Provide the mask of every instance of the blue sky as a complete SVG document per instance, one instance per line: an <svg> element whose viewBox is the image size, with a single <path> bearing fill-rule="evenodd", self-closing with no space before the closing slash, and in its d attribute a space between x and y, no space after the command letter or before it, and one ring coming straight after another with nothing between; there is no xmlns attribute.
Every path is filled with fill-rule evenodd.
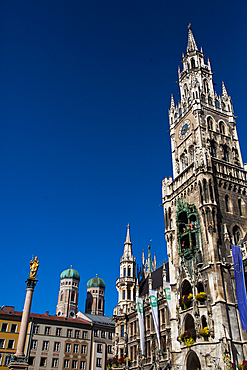
<svg viewBox="0 0 247 370"><path fill-rule="evenodd" d="M79 309L85 311L86 282L97 274L106 282L106 314L110 316L117 301L115 282L119 275L119 261L123 252L127 223L130 223L134 254L140 264L142 248L147 254L147 246L152 238L152 251L156 253L158 263L165 259L166 248L161 200L161 182L163 178L172 175L168 118L171 92L178 101L177 68L187 44L187 26L190 21L197 44L211 60L216 91L220 94L222 79L233 101L243 158L247 162L245 122L246 118L246 22L247 8L246 1L168 2L164 0L130 0L18 1L0 1L0 98L1 210L0 214L1 238L0 281L1 285L0 305L14 305L17 310L22 310L25 296L25 283L29 270L29 262L33 254L38 256L41 263L31 311L43 313L47 310L54 315L56 307L60 272L72 265L81 275Z"/></svg>

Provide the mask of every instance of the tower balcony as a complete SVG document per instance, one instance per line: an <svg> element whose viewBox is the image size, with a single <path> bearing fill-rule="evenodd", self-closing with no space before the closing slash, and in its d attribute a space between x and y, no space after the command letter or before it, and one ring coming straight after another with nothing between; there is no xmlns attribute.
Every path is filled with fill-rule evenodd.
<svg viewBox="0 0 247 370"><path fill-rule="evenodd" d="M116 284L119 286L123 286L127 284L133 284L135 283L135 279L134 277L124 276L126 277L121 277L116 280Z"/></svg>
<svg viewBox="0 0 247 370"><path fill-rule="evenodd" d="M214 158L212 158L212 160L214 167L215 172L217 176L223 180L230 180L237 183L239 185L247 186L246 177L246 171L240 167L238 167L228 162L222 161L218 159Z"/></svg>

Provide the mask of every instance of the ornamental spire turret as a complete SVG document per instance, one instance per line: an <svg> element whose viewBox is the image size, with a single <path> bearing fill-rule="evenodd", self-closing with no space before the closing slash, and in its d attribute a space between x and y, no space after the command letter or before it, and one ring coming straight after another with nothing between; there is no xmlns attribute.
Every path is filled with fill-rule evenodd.
<svg viewBox="0 0 247 370"><path fill-rule="evenodd" d="M124 243L124 250L123 254L122 259L133 259L132 245L130 235L130 226L128 223L127 228L126 241Z"/></svg>
<svg viewBox="0 0 247 370"><path fill-rule="evenodd" d="M191 23L189 23L188 28L189 32L188 30L188 38L187 49L187 53L189 52L198 50L194 36L191 29Z"/></svg>
<svg viewBox="0 0 247 370"><path fill-rule="evenodd" d="M224 82L222 80L222 96L223 96L227 97L228 95Z"/></svg>

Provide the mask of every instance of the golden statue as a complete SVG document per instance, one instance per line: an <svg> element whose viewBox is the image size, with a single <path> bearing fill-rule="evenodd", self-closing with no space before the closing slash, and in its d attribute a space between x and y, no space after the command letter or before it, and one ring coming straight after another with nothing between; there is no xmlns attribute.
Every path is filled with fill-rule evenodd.
<svg viewBox="0 0 247 370"><path fill-rule="evenodd" d="M39 263L37 255L33 261L33 257L32 260L30 262L30 272L29 276L31 279L35 279L37 274L38 269L40 264Z"/></svg>

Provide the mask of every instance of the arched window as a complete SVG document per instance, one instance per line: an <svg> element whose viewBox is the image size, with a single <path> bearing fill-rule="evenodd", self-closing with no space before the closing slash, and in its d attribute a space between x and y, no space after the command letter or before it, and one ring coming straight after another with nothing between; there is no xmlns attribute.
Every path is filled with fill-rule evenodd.
<svg viewBox="0 0 247 370"><path fill-rule="evenodd" d="M224 150L224 160L228 162L230 162L229 150L228 149L226 145L225 144L223 148Z"/></svg>
<svg viewBox="0 0 247 370"><path fill-rule="evenodd" d="M208 100L209 105L213 105L213 102L211 97L209 97Z"/></svg>
<svg viewBox="0 0 247 370"><path fill-rule="evenodd" d="M199 182L199 187L200 199L202 205L203 203L203 196L201 182Z"/></svg>
<svg viewBox="0 0 247 370"><path fill-rule="evenodd" d="M207 323L206 317L203 315L201 319L202 323L202 328L204 328L208 326Z"/></svg>
<svg viewBox="0 0 247 370"><path fill-rule="evenodd" d="M225 135L225 126L223 122L221 121L220 120L219 125L220 133L224 135Z"/></svg>
<svg viewBox="0 0 247 370"><path fill-rule="evenodd" d="M209 183L209 187L210 199L212 203L214 202L214 198L213 193L212 182L210 178Z"/></svg>
<svg viewBox="0 0 247 370"><path fill-rule="evenodd" d="M191 61L191 67L194 68L196 67L194 58L192 58Z"/></svg>
<svg viewBox="0 0 247 370"><path fill-rule="evenodd" d="M229 197L227 194L225 197L225 202L226 212L230 212L229 201Z"/></svg>
<svg viewBox="0 0 247 370"><path fill-rule="evenodd" d="M182 296L186 295L190 295L188 294L192 293L192 289L191 285L188 280L185 279L182 284Z"/></svg>
<svg viewBox="0 0 247 370"><path fill-rule="evenodd" d="M74 302L75 298L75 291L72 291L71 297L71 301Z"/></svg>
<svg viewBox="0 0 247 370"><path fill-rule="evenodd" d="M204 199L207 204L208 202L208 191L207 182L205 178L203 181L203 187Z"/></svg>
<svg viewBox="0 0 247 370"><path fill-rule="evenodd" d="M201 367L199 359L197 355L194 351L190 351L190 352L187 359L186 370L201 370Z"/></svg>
<svg viewBox="0 0 247 370"><path fill-rule="evenodd" d="M188 91L187 84L184 84L184 94L186 98L188 94Z"/></svg>
<svg viewBox="0 0 247 370"><path fill-rule="evenodd" d="M98 308L99 309L101 309L101 305L102 303L101 299L99 299Z"/></svg>
<svg viewBox="0 0 247 370"><path fill-rule="evenodd" d="M213 130L213 121L211 117L207 117L207 125L209 130Z"/></svg>
<svg viewBox="0 0 247 370"><path fill-rule="evenodd" d="M165 208L165 229L167 230L168 229L167 216L167 211Z"/></svg>
<svg viewBox="0 0 247 370"><path fill-rule="evenodd" d="M168 215L168 224L170 230L172 226L171 225L171 209L169 206Z"/></svg>
<svg viewBox="0 0 247 370"><path fill-rule="evenodd" d="M193 163L194 161L194 148L192 145L190 148L190 162Z"/></svg>
<svg viewBox="0 0 247 370"><path fill-rule="evenodd" d="M198 293L205 292L204 289L203 283L201 282L200 281L197 285L197 289Z"/></svg>
<svg viewBox="0 0 247 370"><path fill-rule="evenodd" d="M125 278L126 274L126 268L124 267L123 272L125 274L123 274Z"/></svg>
<svg viewBox="0 0 247 370"><path fill-rule="evenodd" d="M239 213L241 217L242 215L242 210L241 199L238 199L238 203Z"/></svg>
<svg viewBox="0 0 247 370"><path fill-rule="evenodd" d="M203 94L201 94L201 99L203 103L204 101L204 104L206 100L205 99L205 95Z"/></svg>
<svg viewBox="0 0 247 370"><path fill-rule="evenodd" d="M128 270L128 277L132 276L131 275L131 267L129 265Z"/></svg>
<svg viewBox="0 0 247 370"><path fill-rule="evenodd" d="M128 287L127 292L127 299L130 300L131 298L131 291Z"/></svg>
<svg viewBox="0 0 247 370"><path fill-rule="evenodd" d="M189 314L188 314L185 319L185 330L192 329L196 328L195 327L194 321L193 317Z"/></svg>
<svg viewBox="0 0 247 370"><path fill-rule="evenodd" d="M60 301L63 301L63 290L60 295Z"/></svg>
<svg viewBox="0 0 247 370"><path fill-rule="evenodd" d="M217 150L216 145L214 141L211 141L211 151L212 157L218 158L217 157Z"/></svg>
<svg viewBox="0 0 247 370"><path fill-rule="evenodd" d="M233 227L233 233L234 243L237 247L239 240L240 242L240 235L241 235L239 227L236 225Z"/></svg>
<svg viewBox="0 0 247 370"><path fill-rule="evenodd" d="M122 295L122 299L125 300L126 298L126 292L127 291L123 290Z"/></svg>

